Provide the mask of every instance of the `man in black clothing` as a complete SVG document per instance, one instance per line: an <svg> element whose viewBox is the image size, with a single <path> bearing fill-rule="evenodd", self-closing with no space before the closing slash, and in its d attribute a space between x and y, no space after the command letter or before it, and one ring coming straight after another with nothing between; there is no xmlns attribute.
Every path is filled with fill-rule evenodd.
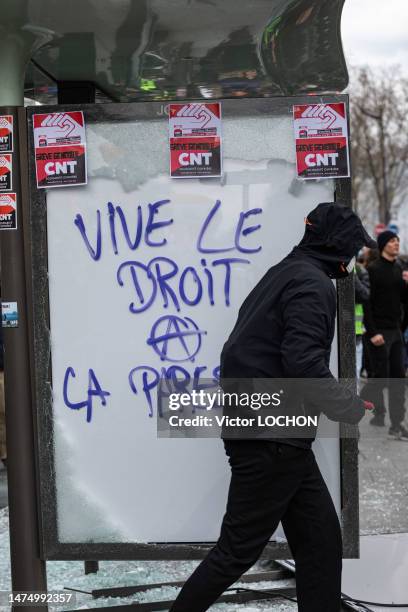
<svg viewBox="0 0 408 612"><path fill-rule="evenodd" d="M384 426L385 407L384 405L383 390L387 385L389 389L389 413L391 424L389 431L389 438L408 440L408 432L402 424L405 412L404 402L405 390L405 373L403 355L404 344L401 331L402 313L403 304L407 302L408 296L408 283L404 280L402 269L396 260L399 253L399 237L393 232L388 230L380 233L377 240L380 257L368 266L371 292L370 299L364 306L364 319L369 341L370 360L374 371L374 378L370 379L361 393L362 397L373 400L375 406L374 417L370 420L371 425Z"/></svg>
<svg viewBox="0 0 408 612"><path fill-rule="evenodd" d="M171 612L205 612L223 592L254 564L281 521L296 564L297 599L299 612L339 612L341 596L341 576L342 554L340 526L334 506L311 449L312 439L286 438L278 439L270 434L270 439L223 439L231 468L231 480L226 511L218 542L188 580L171 608ZM354 424L359 422L366 410L372 407L335 379L329 369L330 348L333 340L336 309L336 294L332 279L344 277L353 270L355 257L363 244L372 248L373 243L358 218L348 207L335 203L321 203L308 216L303 240L281 262L269 269L241 306L236 324L221 353L221 384L225 389L225 380L238 379L260 379L289 378L321 380L325 393L320 402L321 410L332 420Z"/></svg>

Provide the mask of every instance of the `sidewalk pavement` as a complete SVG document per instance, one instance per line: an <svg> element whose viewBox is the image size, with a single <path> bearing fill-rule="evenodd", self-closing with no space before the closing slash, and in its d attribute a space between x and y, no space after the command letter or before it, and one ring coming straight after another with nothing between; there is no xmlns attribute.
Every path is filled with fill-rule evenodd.
<svg viewBox="0 0 408 612"><path fill-rule="evenodd" d="M389 425L389 421L386 416L386 427L376 427L369 424L371 415L366 415L360 423L359 458L360 517L360 533L364 534L408 532L408 441L389 440L387 437Z"/></svg>

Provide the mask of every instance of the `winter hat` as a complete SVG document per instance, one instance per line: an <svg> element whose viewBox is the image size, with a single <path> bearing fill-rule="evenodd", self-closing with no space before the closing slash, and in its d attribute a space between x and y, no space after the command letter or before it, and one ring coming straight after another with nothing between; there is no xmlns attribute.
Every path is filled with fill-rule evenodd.
<svg viewBox="0 0 408 612"><path fill-rule="evenodd" d="M390 230L385 230L378 235L377 240L378 248L380 252L381 253L385 247L388 242L394 238L398 238L399 241L399 236L394 232Z"/></svg>

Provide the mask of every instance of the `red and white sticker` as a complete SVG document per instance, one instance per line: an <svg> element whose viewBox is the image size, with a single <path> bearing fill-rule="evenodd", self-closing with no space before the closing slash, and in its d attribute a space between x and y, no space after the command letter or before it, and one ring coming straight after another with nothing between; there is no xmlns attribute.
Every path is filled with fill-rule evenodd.
<svg viewBox="0 0 408 612"><path fill-rule="evenodd" d="M347 139L342 137L336 138L319 138L296 140L296 152L298 177L306 179L319 178L336 178L349 176L348 153Z"/></svg>
<svg viewBox="0 0 408 612"><path fill-rule="evenodd" d="M219 177L222 173L221 109L220 103L191 103L187 104L170 104L169 115L170 174L174 178L186 178Z"/></svg>
<svg viewBox="0 0 408 612"><path fill-rule="evenodd" d="M170 138L190 137L221 137L221 108L220 103L189 103L187 104L170 104L169 113L169 134Z"/></svg>
<svg viewBox="0 0 408 612"><path fill-rule="evenodd" d="M0 115L0 153L9 152L13 152L13 116L9 115Z"/></svg>
<svg viewBox="0 0 408 612"><path fill-rule="evenodd" d="M74 111L76 112L37 114L33 115L34 137L34 148L79 144L85 145L86 141L85 136L85 127L83 111Z"/></svg>
<svg viewBox="0 0 408 612"><path fill-rule="evenodd" d="M12 187L12 158L11 154L0 155L0 192L11 191Z"/></svg>
<svg viewBox="0 0 408 612"><path fill-rule="evenodd" d="M87 183L86 174L86 150L84 145L70 145L72 146L50 147L46 147L35 150L37 186L39 188L45 188L78 185L83 185Z"/></svg>
<svg viewBox="0 0 408 612"><path fill-rule="evenodd" d="M221 142L219 137L209 137L205 138L170 138L170 170L171 176L175 178L210 177L221 176Z"/></svg>
<svg viewBox="0 0 408 612"><path fill-rule="evenodd" d="M298 178L305 179L328 178L342 178L350 176L349 152L346 110L344 103L295 105L293 111L296 151L297 173Z"/></svg>
<svg viewBox="0 0 408 612"><path fill-rule="evenodd" d="M36 166L37 188L44 188L83 185L87 183L86 146L85 127L83 111L73 111L75 112L40 114L33 116L34 139Z"/></svg>
<svg viewBox="0 0 408 612"><path fill-rule="evenodd" d="M10 193L8 194L0 194L0 230L17 230L17 198L16 193Z"/></svg>

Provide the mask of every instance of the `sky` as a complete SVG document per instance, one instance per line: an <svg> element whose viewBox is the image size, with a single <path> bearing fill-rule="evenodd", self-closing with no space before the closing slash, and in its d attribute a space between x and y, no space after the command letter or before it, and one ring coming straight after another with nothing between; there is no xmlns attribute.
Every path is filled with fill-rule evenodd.
<svg viewBox="0 0 408 612"><path fill-rule="evenodd" d="M367 64L371 66L387 66L400 63L404 73L408 75L408 0L346 0L343 11L342 20L342 33L343 47L348 65L354 65Z"/></svg>
<svg viewBox="0 0 408 612"><path fill-rule="evenodd" d="M386 67L398 64L401 66L404 76L408 77L408 0L346 0L343 11L341 24L343 47L348 67L366 64L372 67ZM402 243L402 252L408 252L408 199L393 220L397 223Z"/></svg>

